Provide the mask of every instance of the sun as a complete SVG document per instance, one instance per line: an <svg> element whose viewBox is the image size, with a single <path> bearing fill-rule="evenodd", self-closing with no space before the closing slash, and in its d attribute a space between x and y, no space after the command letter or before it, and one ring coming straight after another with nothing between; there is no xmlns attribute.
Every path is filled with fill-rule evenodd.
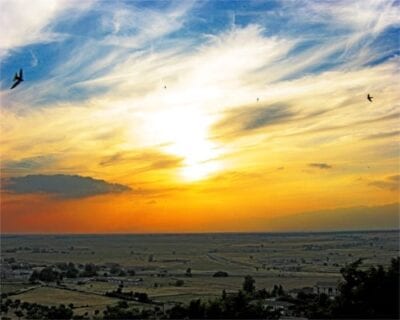
<svg viewBox="0 0 400 320"><path fill-rule="evenodd" d="M217 144L209 139L209 130L212 120L207 114L203 113L197 108L191 108L175 107L152 115L151 121L151 125L162 140L167 142L163 149L167 153L175 155L182 158L183 165L180 169L179 174L182 180L189 181L203 180L220 169L221 165L216 159L220 154L221 149Z"/></svg>

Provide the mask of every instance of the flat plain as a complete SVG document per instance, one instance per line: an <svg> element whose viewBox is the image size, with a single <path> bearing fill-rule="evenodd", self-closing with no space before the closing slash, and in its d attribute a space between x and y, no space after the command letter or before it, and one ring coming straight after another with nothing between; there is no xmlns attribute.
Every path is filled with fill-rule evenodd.
<svg viewBox="0 0 400 320"><path fill-rule="evenodd" d="M186 302L196 298L208 299L221 295L222 291L232 292L240 289L245 275L250 275L255 279L257 289L265 288L269 291L275 285L282 285L287 292L295 288L312 287L319 281L336 281L340 279L340 268L362 257L364 267L380 264L387 266L391 258L399 256L399 231L395 231L380 231L313 233L248 233L196 234L94 235L1 235L1 258L2 266L1 293L11 293L10 298L31 303L35 302L44 305L73 304L76 312L92 314L96 310L104 310L106 306L118 303L119 299L105 296L106 291L116 290L122 281L125 291L142 292L148 294L149 298L160 303L175 303ZM98 277L64 279L61 284L33 284L29 282L29 277L33 270L64 263L71 262L83 269L85 264L93 264L99 267ZM122 270L135 272L130 274L110 276L109 272L113 265ZM228 277L212 277L218 271L228 272ZM132 300L131 304L135 304L140 307L146 305Z"/></svg>

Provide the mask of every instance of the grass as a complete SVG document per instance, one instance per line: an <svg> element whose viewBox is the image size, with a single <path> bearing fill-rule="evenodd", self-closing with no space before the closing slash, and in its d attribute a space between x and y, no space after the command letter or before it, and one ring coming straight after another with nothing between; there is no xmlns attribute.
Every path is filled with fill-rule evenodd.
<svg viewBox="0 0 400 320"><path fill-rule="evenodd" d="M14 292L27 288L31 287L32 285L25 283L10 282L6 283L1 282L0 288L0 292L3 293L7 293Z"/></svg>
<svg viewBox="0 0 400 320"><path fill-rule="evenodd" d="M34 302L45 305L53 305L55 306L61 304L68 305L72 303L75 307L81 307L86 306L93 307L97 307L115 304L119 300L113 298L91 294L60 289L56 288L46 287L41 287L34 290L14 296L12 297L15 299L19 299L24 302L34 303Z"/></svg>

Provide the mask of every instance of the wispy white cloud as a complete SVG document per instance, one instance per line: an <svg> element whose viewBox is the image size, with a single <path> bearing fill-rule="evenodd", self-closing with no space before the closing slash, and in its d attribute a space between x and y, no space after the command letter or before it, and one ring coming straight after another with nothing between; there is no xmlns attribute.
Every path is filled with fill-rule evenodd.
<svg viewBox="0 0 400 320"><path fill-rule="evenodd" d="M36 67L39 63L39 61L37 57L32 50L30 50L31 58L32 58L31 61L31 67Z"/></svg>
<svg viewBox="0 0 400 320"><path fill-rule="evenodd" d="M396 0L360 0L352 1L341 0L337 1L307 1L304 3L309 11L309 17L315 21L322 22L340 28L346 28L366 34L375 35L389 27L399 25L400 21L400 9Z"/></svg>
<svg viewBox="0 0 400 320"><path fill-rule="evenodd" d="M24 0L4 0L0 2L0 28L1 32L0 51L0 57L4 56L11 50L24 46L36 43L45 43L65 38L65 35L53 32L51 25L59 18L61 14L65 14L72 11L76 13L76 10L84 10L89 8L93 1L59 0L55 1L49 0L28 1Z"/></svg>
<svg viewBox="0 0 400 320"><path fill-rule="evenodd" d="M187 15L191 8L195 5L195 1L185 1L183 2L171 2L167 9L162 10L152 9L146 9L135 7L117 6L113 8L109 14L103 16L102 21L102 27L112 32L103 39L103 43L130 48L138 48L145 44L158 39L180 29L186 21Z"/></svg>
<svg viewBox="0 0 400 320"><path fill-rule="evenodd" d="M340 0L336 1L302 1L301 9L288 11L309 23L315 23L320 24L314 29L319 30L324 27L328 29L324 33L326 37L326 46L333 41L339 54L338 59L343 61L344 67L349 68L359 67L372 61L382 56L382 48L375 48L373 44L377 37L389 28L400 26L400 8L395 0L361 0L353 1Z"/></svg>

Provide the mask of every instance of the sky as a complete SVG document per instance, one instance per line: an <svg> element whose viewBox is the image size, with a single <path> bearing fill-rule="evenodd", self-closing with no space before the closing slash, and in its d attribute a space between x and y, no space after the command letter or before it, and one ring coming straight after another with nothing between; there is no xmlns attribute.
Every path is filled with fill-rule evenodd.
<svg viewBox="0 0 400 320"><path fill-rule="evenodd" d="M308 0L232 1L202 1L0 0L0 77L1 231L5 233L77 233L222 232L399 229L399 123L400 2L391 0L327 1ZM22 67L25 80L11 91L14 75ZM373 102L367 101L367 93L373 97Z"/></svg>

